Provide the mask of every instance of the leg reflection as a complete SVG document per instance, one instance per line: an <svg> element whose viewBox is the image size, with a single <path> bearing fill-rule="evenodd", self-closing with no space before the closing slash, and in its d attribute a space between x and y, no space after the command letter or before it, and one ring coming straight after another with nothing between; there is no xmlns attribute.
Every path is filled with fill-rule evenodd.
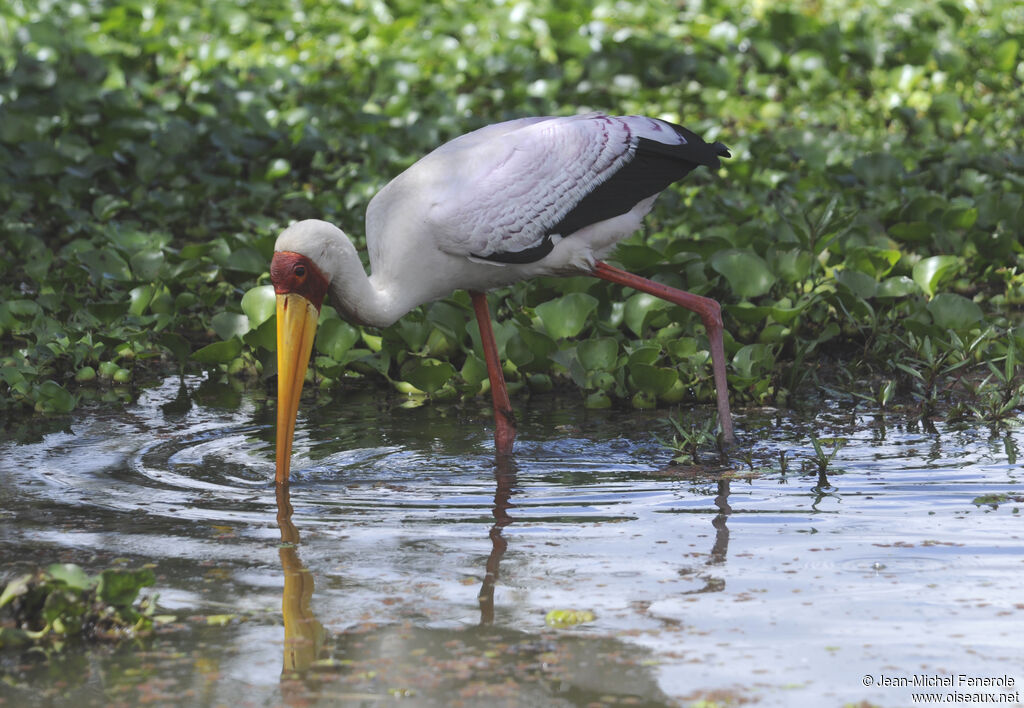
<svg viewBox="0 0 1024 708"><path fill-rule="evenodd" d="M495 521L489 532L492 548L486 564L486 573L478 595L481 614L480 625L491 625L494 621L494 599L495 585L499 576L499 564L507 548L507 540L502 537L502 530L514 521L507 512L513 507L510 501L516 479L516 470L514 461L508 455L498 455L496 459L494 504L492 511Z"/></svg>

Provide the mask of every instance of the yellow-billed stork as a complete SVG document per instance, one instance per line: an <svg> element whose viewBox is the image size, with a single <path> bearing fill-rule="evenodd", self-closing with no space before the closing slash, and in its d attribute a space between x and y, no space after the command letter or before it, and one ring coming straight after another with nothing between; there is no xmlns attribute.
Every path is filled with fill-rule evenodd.
<svg viewBox="0 0 1024 708"><path fill-rule="evenodd" d="M338 227L320 220L304 220L289 226L277 239L270 271L277 299L278 404L276 450L276 480L280 485L288 481L292 442L300 394L313 343L320 308L325 294L343 317L356 324L386 327L419 305L441 298L460 288L469 291L480 330L494 403L496 451L510 454L515 434L515 422L493 336L485 291L536 276L587 274L655 295L699 314L709 336L721 434L727 443L734 439L726 380L721 309L716 301L662 285L602 263L601 259L623 238L635 231L661 191L701 165L716 169L729 152L720 142L710 144L685 127L643 116L615 117L596 113L578 116L521 118L484 127L440 146L387 184L370 202L366 214L366 239L372 275L367 276L354 245Z"/></svg>

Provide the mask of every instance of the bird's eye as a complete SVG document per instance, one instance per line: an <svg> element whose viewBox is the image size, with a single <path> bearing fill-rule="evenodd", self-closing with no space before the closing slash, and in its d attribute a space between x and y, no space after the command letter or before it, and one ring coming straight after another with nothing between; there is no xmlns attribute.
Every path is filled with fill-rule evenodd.
<svg viewBox="0 0 1024 708"><path fill-rule="evenodd" d="M294 269L294 273L297 277L301 278L306 275L306 270L304 266L300 264L301 265L296 265Z"/></svg>

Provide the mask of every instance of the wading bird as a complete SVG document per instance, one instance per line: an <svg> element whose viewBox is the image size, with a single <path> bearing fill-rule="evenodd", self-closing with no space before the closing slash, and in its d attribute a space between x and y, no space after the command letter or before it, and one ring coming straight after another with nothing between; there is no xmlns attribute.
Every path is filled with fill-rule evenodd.
<svg viewBox="0 0 1024 708"><path fill-rule="evenodd" d="M710 342L721 434L726 442L732 442L720 306L716 301L659 284L613 267L601 261L617 242L637 230L660 192L701 165L716 169L729 152L720 142L710 144L682 126L647 117L593 115L524 118L487 126L441 145L386 185L368 204L365 226L371 273L368 278L354 246L340 229L321 220L304 220L289 226L277 239L270 272L277 299L278 392L276 481L287 483L297 408L323 298L328 293L341 316L355 324L386 327L420 304L442 298L459 288L469 291L480 330L494 403L496 451L510 454L515 434L515 422L493 336L485 291L536 276L587 274L649 293L699 314Z"/></svg>

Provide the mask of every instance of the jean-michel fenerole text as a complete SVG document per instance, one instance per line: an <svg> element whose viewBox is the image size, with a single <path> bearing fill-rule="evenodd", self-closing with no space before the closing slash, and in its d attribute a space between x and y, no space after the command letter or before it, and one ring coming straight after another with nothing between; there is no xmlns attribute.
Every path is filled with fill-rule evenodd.
<svg viewBox="0 0 1024 708"><path fill-rule="evenodd" d="M974 688L988 687L1011 688L1015 686L1015 678L1009 675L993 676L975 676L963 674L938 675L928 674L916 674L909 676L895 676L879 675L876 685L894 687L941 687Z"/></svg>

